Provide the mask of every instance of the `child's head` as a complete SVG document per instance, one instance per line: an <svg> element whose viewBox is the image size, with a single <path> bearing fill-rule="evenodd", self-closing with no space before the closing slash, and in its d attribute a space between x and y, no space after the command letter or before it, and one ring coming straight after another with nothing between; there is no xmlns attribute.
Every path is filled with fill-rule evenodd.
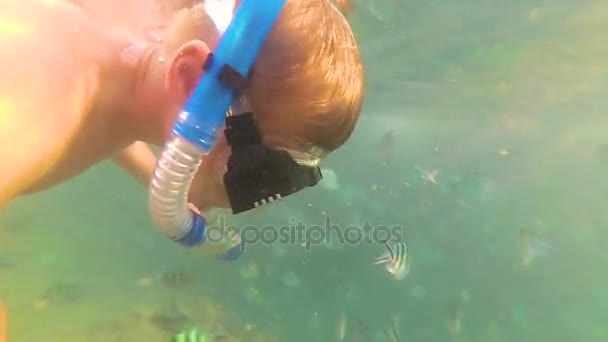
<svg viewBox="0 0 608 342"><path fill-rule="evenodd" d="M358 47L350 27L342 11L349 10L348 1L310 0L287 0L286 5L265 42L254 66L250 85L245 94L250 109L254 112L264 139L270 145L294 151L310 161L316 162L342 145L352 133L359 115L363 94L363 74ZM167 81L178 83L171 87L184 90L180 102L185 101L195 85L201 65L209 51L213 50L219 38L214 29L214 24L200 4L176 13L163 46L163 53L168 64ZM222 179L226 161L230 151L221 134L216 146L203 162L191 191L193 203L202 207L217 206L227 206L226 196L223 190Z"/></svg>

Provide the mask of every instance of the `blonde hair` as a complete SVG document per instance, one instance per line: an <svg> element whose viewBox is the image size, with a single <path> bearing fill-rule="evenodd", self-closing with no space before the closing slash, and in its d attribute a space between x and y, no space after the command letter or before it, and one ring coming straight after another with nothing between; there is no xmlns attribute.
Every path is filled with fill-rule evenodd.
<svg viewBox="0 0 608 342"><path fill-rule="evenodd" d="M289 146L281 146L308 152L320 157L340 147L352 134L360 113L363 95L363 74L358 46L345 16L352 8L348 0L333 1L323 0L287 0L286 5L265 42L254 66L250 85L246 94L250 105L255 113L264 136L270 143ZM213 36L207 28L213 23L201 6L194 6L177 13L168 34L167 47L174 52L188 40L201 39L213 48L217 42L217 35Z"/></svg>

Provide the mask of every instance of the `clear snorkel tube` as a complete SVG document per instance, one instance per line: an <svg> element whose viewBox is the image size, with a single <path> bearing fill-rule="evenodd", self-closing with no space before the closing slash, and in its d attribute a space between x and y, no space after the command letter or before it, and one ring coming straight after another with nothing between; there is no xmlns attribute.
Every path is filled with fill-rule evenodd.
<svg viewBox="0 0 608 342"><path fill-rule="evenodd" d="M152 217L166 236L185 246L195 246L206 242L207 225L205 219L190 209L187 200L188 191L203 156L210 151L215 143L218 132L223 125L226 112L239 96L237 89L225 82L226 71L247 77L261 47L285 4L285 0L242 0L232 20L222 37L216 49L207 61L204 74L174 125L172 135L165 145L154 172L149 191L149 205ZM242 252L242 246L238 245L227 251L221 258L228 260L236 259Z"/></svg>

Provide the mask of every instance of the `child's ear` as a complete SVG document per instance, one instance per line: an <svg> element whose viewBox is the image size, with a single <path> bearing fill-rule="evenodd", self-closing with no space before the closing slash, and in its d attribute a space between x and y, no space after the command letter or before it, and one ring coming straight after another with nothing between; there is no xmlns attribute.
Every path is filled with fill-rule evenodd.
<svg viewBox="0 0 608 342"><path fill-rule="evenodd" d="M195 40L186 43L180 47L175 57L171 62L168 71L165 84L168 92L177 96L183 104L188 99L197 85L203 73L203 67L211 51L204 42Z"/></svg>

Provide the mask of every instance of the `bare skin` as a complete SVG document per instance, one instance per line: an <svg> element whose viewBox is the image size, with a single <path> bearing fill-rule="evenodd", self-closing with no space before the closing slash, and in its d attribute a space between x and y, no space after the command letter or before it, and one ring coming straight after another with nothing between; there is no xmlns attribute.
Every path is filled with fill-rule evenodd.
<svg viewBox="0 0 608 342"><path fill-rule="evenodd" d="M0 302L0 342L8 342L8 322L7 324L8 319L5 307L1 299Z"/></svg>
<svg viewBox="0 0 608 342"><path fill-rule="evenodd" d="M109 30L98 24L80 9L62 2L49 0L0 0L3 12L0 16L0 65L2 77L0 83L0 208L17 196L46 189L77 175L102 160L113 158L128 169L132 175L143 183L147 183L155 162L153 154L140 141L160 146L166 140L173 122L201 74L201 66L210 51L204 42L194 41L184 44L176 55L166 59L162 57L158 46L144 45L125 60L124 51L138 43L127 35ZM203 209L213 206L227 207L226 199L219 178L226 149L225 142L220 142L204 163L193 186L192 202Z"/></svg>

